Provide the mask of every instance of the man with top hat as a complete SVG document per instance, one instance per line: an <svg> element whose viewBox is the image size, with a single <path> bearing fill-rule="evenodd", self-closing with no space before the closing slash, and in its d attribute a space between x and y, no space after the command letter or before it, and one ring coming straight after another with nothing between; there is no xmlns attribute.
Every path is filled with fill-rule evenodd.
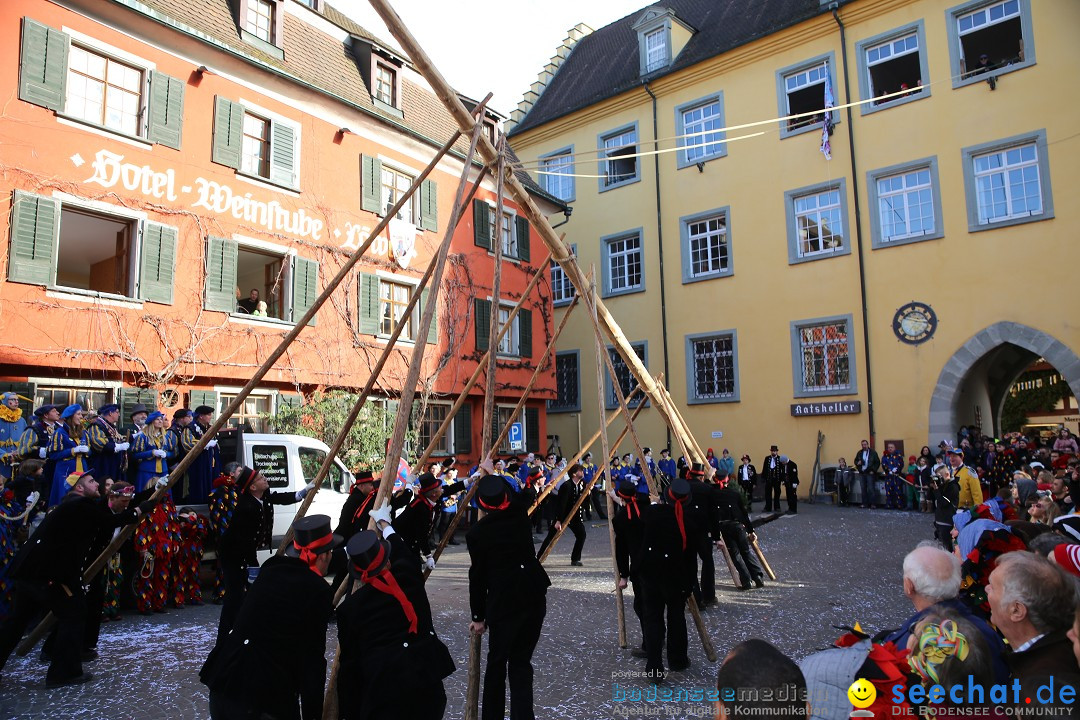
<svg viewBox="0 0 1080 720"><path fill-rule="evenodd" d="M232 629L248 588L249 574L254 575L259 567L256 551L269 548L272 538L275 505L293 504L302 501L314 485L310 483L297 492L271 492L265 475L249 467L243 467L239 472L236 483L237 499L228 527L220 537L218 548L225 588L224 603L219 621L218 642Z"/></svg>
<svg viewBox="0 0 1080 720"><path fill-rule="evenodd" d="M83 672L80 660L86 615L86 599L83 583L84 569L96 558L89 558L89 551L99 531L131 524L154 507L149 501L137 508L115 513L100 499L99 484L91 473L72 473L66 479L69 490L56 508L49 513L17 554L13 562L12 576L17 580L13 613L0 628L0 670L4 665L30 623L43 611L53 613L57 620L50 656L50 665L46 677L46 687L52 687L83 683L92 679L92 675Z"/></svg>
<svg viewBox="0 0 1080 720"><path fill-rule="evenodd" d="M970 508L982 503L982 492L980 483L977 473L969 466L965 464L965 457L962 448L950 448L947 453L951 477L959 484L958 495L958 505L960 509Z"/></svg>
<svg viewBox="0 0 1080 720"><path fill-rule="evenodd" d="M689 508L691 488L687 479L677 478L665 491L663 504L655 501L644 514L640 558L640 584L643 595L643 623L645 632L646 668L649 680L654 683L662 682L665 676L663 657L666 639L668 666L673 670L683 670L689 666L687 632L684 607L693 589L695 577L695 550L701 531L694 523L693 515Z"/></svg>
<svg viewBox="0 0 1080 720"><path fill-rule="evenodd" d="M537 553L538 558L542 557L558 532L562 530L563 524L584 491L584 472L581 464L576 464L569 469L568 478L559 488L556 499L552 504L556 517L552 526ZM568 524L575 537L575 542L571 554L571 566L582 566L581 557L586 537L586 531L584 526L583 505L578 507Z"/></svg>
<svg viewBox="0 0 1080 720"><path fill-rule="evenodd" d="M27 422L23 415L23 411L19 404L20 398L18 394L13 392L4 392L0 398L0 476L9 480L13 475L13 466L20 458L18 448L21 437L28 427Z"/></svg>
<svg viewBox="0 0 1080 720"><path fill-rule="evenodd" d="M283 555L268 559L247 594L230 633L220 636L200 672L200 680L209 687L209 707L211 720L321 720L326 669L326 633L332 607L332 592L323 578L329 566L332 550L342 544L342 538L331 533L329 516L312 514L297 520L293 525L294 539Z"/></svg>
<svg viewBox="0 0 1080 720"><path fill-rule="evenodd" d="M774 507L779 511L782 470L780 466L780 457L778 453L778 446L774 444L770 448L770 453L763 461L761 474L764 480L765 490L765 503L764 512L772 512Z"/></svg>
<svg viewBox="0 0 1080 720"><path fill-rule="evenodd" d="M107 404L97 408L97 416L87 427L82 436L82 444L90 447L89 464L99 481L109 477L115 481L125 480L128 462L127 450L131 447L117 427L120 411L119 406L115 404Z"/></svg>
<svg viewBox="0 0 1080 720"><path fill-rule="evenodd" d="M798 500L797 489L799 485L798 468L797 464L786 455L780 455L781 475L781 482L785 489L786 498L789 514L797 514L797 508ZM776 508L779 512L779 500L777 497L776 504Z"/></svg>
<svg viewBox="0 0 1080 720"><path fill-rule="evenodd" d="M551 582L534 553L528 510L537 495L530 486L515 494L509 493L502 478L488 474L480 480L477 494L479 507L485 513L467 533L466 540L471 562L469 573L469 590L472 621L469 629L479 635L490 629L481 716L483 720L504 720L506 704L506 683L509 676L510 712L511 720L534 720L532 655L540 636L546 609L546 591ZM493 471L489 462L482 466L487 473Z"/></svg>
<svg viewBox="0 0 1080 720"><path fill-rule="evenodd" d="M347 596L336 611L340 650L339 677L349 679L338 683L339 717L345 720L380 720L384 718L408 718L412 720L437 720L443 716L447 702L442 680L454 672L455 665L447 648L435 632L422 572L415 562L412 551L389 523L390 508L386 504L370 513L383 535L381 539L374 531L365 529L354 535L346 545L350 571L359 583L359 588ZM412 692L387 692L405 677L417 688Z"/></svg>
<svg viewBox="0 0 1080 720"><path fill-rule="evenodd" d="M719 520L716 500L712 487L706 483L706 473L713 475L716 471L712 466L694 462L686 476L691 494L688 505L688 510L696 526L700 531L694 549L701 566L699 583L695 562L695 586L694 593L698 603L704 608L716 603L714 550L713 543L720 540Z"/></svg>
<svg viewBox="0 0 1080 720"><path fill-rule="evenodd" d="M342 537L346 546L353 536L368 528L370 515L377 492L378 484L371 470L361 470L354 474L354 483L341 510L339 521L334 533ZM335 552L331 564L331 571L335 574L332 586L336 590L344 580L348 571L344 548L340 551Z"/></svg>
<svg viewBox="0 0 1080 720"><path fill-rule="evenodd" d="M419 476L417 490L407 489L394 499L394 507L400 509L393 523L395 530L421 563L428 569L433 569L435 565L431 536L434 524L442 499L465 489L466 484L463 480L445 486L433 473L427 472Z"/></svg>
<svg viewBox="0 0 1080 720"><path fill-rule="evenodd" d="M194 504L206 503L211 489L211 485L220 466L220 453L217 438L210 440L188 468L187 473L187 502ZM214 410L211 406L202 405L195 408L192 422L183 427L180 437L180 451L185 455L193 450L211 424Z"/></svg>
<svg viewBox="0 0 1080 720"><path fill-rule="evenodd" d="M752 582L759 588L764 586L762 569L750 547L750 541L757 539L751 520L742 501L742 497L730 484L730 476L719 476L712 490L718 513L718 526L720 535L730 554L739 576L741 590L749 590Z"/></svg>
<svg viewBox="0 0 1080 720"><path fill-rule="evenodd" d="M620 482L616 490L616 495L620 502L613 512L612 523L615 536L615 548L616 564L619 576L618 585L623 589L632 584L634 598L633 609L639 620L642 634L642 649L632 651L635 657L646 657L644 641L645 635L643 608L643 593L640 586L639 554L641 549L643 529L642 511L647 508L638 500L636 483L625 480Z"/></svg>
<svg viewBox="0 0 1080 720"><path fill-rule="evenodd" d="M752 504L754 497L754 489L757 479L757 472L755 468L752 464L749 454L744 454L741 459L741 464L736 470L737 482L746 494L748 501Z"/></svg>

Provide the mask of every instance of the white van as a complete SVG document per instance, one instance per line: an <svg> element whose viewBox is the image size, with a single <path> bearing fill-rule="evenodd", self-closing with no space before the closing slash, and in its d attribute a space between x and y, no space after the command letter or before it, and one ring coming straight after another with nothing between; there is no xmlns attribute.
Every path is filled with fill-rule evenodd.
<svg viewBox="0 0 1080 720"><path fill-rule="evenodd" d="M217 434L222 465L235 461L261 472L268 480L270 491L296 492L314 479L329 450L328 446L319 440L301 435L256 433L236 428L227 428ZM353 475L336 456L329 473L307 512L308 515L321 514L330 516L332 526L336 526L343 505L353 484ZM273 549L277 548L293 520L299 504L274 506Z"/></svg>

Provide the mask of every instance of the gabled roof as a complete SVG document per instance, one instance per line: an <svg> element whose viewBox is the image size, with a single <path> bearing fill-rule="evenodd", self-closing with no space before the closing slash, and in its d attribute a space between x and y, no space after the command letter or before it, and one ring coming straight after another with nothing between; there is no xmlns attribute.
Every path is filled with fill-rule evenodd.
<svg viewBox="0 0 1080 720"><path fill-rule="evenodd" d="M238 54L254 65L283 74L346 103L388 125L438 147L458 129L456 123L437 97L424 86L402 76L401 87L403 118L387 112L375 104L348 39L344 41L287 12L283 19L283 60L241 40L230 0L141 0L134 8L129 0L112 0L117 3L160 21L169 18L168 26ZM374 35L331 6L323 5L322 16L350 34L404 57L404 53ZM566 205L543 190L525 171L517 171L516 176L530 191L561 207ZM464 137L454 146L458 156L463 158L468 148L468 138Z"/></svg>
<svg viewBox="0 0 1080 720"><path fill-rule="evenodd" d="M678 71L828 11L819 0L663 0L649 5L584 37L579 41L529 112L508 134L513 136L641 85L638 38L633 26L649 7L655 5L671 9L682 23L697 30L668 68L649 74L650 80Z"/></svg>

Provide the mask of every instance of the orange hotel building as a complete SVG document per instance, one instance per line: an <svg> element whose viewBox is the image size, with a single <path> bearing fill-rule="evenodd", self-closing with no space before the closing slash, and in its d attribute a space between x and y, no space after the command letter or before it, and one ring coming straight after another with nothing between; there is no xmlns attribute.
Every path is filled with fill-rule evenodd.
<svg viewBox="0 0 1080 720"><path fill-rule="evenodd" d="M403 54L319 0L21 0L0 3L0 85L8 89L0 116L0 234L0 390L13 389L41 403L122 404L123 423L135 402L165 410L208 404L222 409L266 357L455 129L446 112ZM362 387L396 321L410 323L376 387L382 402L394 403L415 342L426 342L421 378L432 390L419 430L423 446L486 350L491 307L507 313L547 252L509 203L501 223L495 223L495 184L486 179L454 235L433 331L425 338L415 337L420 313L400 313L446 231L468 141L459 141L281 359L235 419L265 429L261 416L320 389ZM552 334L550 284L542 282L500 347L497 404L506 420ZM475 462L480 442L483 380L455 419L441 450ZM522 414L527 450L544 450L546 400L554 397L554 374L546 370ZM495 226L505 254L498 302L491 299ZM544 211L560 217L565 206L524 177ZM254 288L266 304L266 316L252 316L237 305ZM502 118L489 113L485 120L492 137Z"/></svg>

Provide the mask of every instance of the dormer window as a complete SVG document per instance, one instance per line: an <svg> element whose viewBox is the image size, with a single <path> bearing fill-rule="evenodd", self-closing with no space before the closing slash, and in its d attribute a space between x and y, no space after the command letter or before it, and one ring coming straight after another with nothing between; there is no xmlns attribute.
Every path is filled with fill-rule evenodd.
<svg viewBox="0 0 1080 720"><path fill-rule="evenodd" d="M275 8L273 0L248 0L244 20L244 29L256 37L268 43L273 43L272 29L274 24Z"/></svg>
<svg viewBox="0 0 1080 720"><path fill-rule="evenodd" d="M677 18L670 8L657 5L648 8L631 28L638 34L639 52L639 66L640 74L645 76L668 68L695 31Z"/></svg>
<svg viewBox="0 0 1080 720"><path fill-rule="evenodd" d="M356 63L371 95L372 101L376 108L400 118L404 117L402 106L401 83L404 59L393 52L373 43L369 39L353 35L351 45Z"/></svg>
<svg viewBox="0 0 1080 720"><path fill-rule="evenodd" d="M283 42L282 33L284 9L282 6L283 0L235 0L236 15L241 39L273 56L283 59Z"/></svg>
<svg viewBox="0 0 1080 720"><path fill-rule="evenodd" d="M397 107L397 72L395 68L383 62L376 60L375 66L373 96L375 99L389 106Z"/></svg>

